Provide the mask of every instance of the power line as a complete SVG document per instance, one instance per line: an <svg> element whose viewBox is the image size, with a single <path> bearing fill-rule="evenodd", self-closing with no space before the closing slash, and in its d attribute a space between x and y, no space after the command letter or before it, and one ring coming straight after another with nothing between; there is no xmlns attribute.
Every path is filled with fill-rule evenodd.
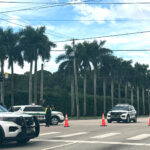
<svg viewBox="0 0 150 150"><path fill-rule="evenodd" d="M114 37L121 36L131 35L138 34L149 33L150 31L142 31L138 32L134 32L126 33L117 34L107 35L95 37L89 37L85 38L75 39L76 41L79 40L83 40L94 39L99 38L97 39L104 38ZM62 42L72 41L72 39L68 39L70 40L56 41L55 42L55 43Z"/></svg>
<svg viewBox="0 0 150 150"><path fill-rule="evenodd" d="M106 22L113 21L123 22L128 21L138 21L136 22L143 21L150 21L150 19L105 19L101 20L93 19L87 20L89 19L56 19L58 20L52 19L45 19L41 20L37 19L25 19L28 21L42 21L57 22L72 22L85 21L89 22L98 21L103 21L101 22L106 21Z"/></svg>
<svg viewBox="0 0 150 150"><path fill-rule="evenodd" d="M39 3L35 2L37 3L33 2L9 2L11 1L7 2L9 1L5 2L6 3L21 3L21 4L25 3L28 4L26 3L31 4L40 4L51 5L49 6L43 6L42 8L42 6L38 8L36 7L27 8L23 9L12 10L4 11L0 12L1 13L7 13L14 12L23 11L30 10L39 9L43 9L53 7L63 6L72 5L80 5L91 4L95 4L93 5L97 4L108 5L113 5L111 4L117 5L122 4L120 5L126 4L130 5L145 4L143 5L147 4L146 5L150 4L150 2L131 2L121 3L117 2L119 3L107 2L109 3L101 2L97 3L99 2L85 2L87 1L80 2L70 3L72 2L64 3ZM0 3L4 3L2 0Z"/></svg>
<svg viewBox="0 0 150 150"><path fill-rule="evenodd" d="M126 4L132 5L139 4L145 4L143 5L147 4L150 4L150 2L87 2L89 1L85 2L87 1L83 2L85 1L81 2L73 2L75 3L69 2L66 3L62 2L57 3L59 2L55 3L56 2L32 2L28 1L24 2L11 1L7 1L3 2L5 1L0 1L0 3L8 3L23 4L45 4L50 5L54 4L52 5L56 4L54 5L61 4L67 4L65 5L69 4L73 5L80 4L97 4L112 5L110 4L119 5L125 5L123 4L127 5Z"/></svg>
<svg viewBox="0 0 150 150"><path fill-rule="evenodd" d="M57 32L51 31L51 32L46 32L46 34L49 34L56 37L62 38L62 36L64 37L67 37L70 38L70 36L59 33L56 33ZM0 18L0 20L6 21L4 21L18 26L21 26L21 27L26 27L25 25L21 25L22 24L15 23L11 21L8 21L9 20L3 19L3 18ZM30 24L26 23L26 22L24 22L25 21L25 19L23 20L24 23L29 26ZM1 15L4 15L10 18L11 17L5 14L1 14ZM63 35L61 36L61 35Z"/></svg>

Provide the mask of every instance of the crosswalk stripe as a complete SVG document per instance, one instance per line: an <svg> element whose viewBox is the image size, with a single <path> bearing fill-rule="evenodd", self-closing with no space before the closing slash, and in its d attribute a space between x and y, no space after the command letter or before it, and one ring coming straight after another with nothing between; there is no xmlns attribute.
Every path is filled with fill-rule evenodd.
<svg viewBox="0 0 150 150"><path fill-rule="evenodd" d="M50 133L45 133L38 135L41 136L47 135L56 134L61 133L59 132L48 132Z"/></svg>
<svg viewBox="0 0 150 150"><path fill-rule="evenodd" d="M106 138L107 137L114 136L119 134L121 133L107 133L109 134L105 134L92 137L90 138L99 139Z"/></svg>
<svg viewBox="0 0 150 150"><path fill-rule="evenodd" d="M79 132L77 133L70 134L58 136L56 137L70 137L80 135L87 134L87 132Z"/></svg>
<svg viewBox="0 0 150 150"><path fill-rule="evenodd" d="M127 139L129 140L142 140L147 138L150 137L150 134L142 134L129 138Z"/></svg>

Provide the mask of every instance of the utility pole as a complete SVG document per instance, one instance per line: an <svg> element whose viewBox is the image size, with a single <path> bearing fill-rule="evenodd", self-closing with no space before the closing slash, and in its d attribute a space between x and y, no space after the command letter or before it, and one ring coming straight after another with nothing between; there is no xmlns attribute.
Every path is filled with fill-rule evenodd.
<svg viewBox="0 0 150 150"><path fill-rule="evenodd" d="M73 46L74 58L73 62L74 68L74 76L75 86L75 90L76 104L77 118L78 120L80 116L79 104L78 91L78 86L77 73L76 66L76 62L75 51L76 53L75 46L75 41L73 38Z"/></svg>
<svg viewBox="0 0 150 150"><path fill-rule="evenodd" d="M41 64L41 82L40 86L41 84L40 89L40 100L44 101L43 100L43 65L45 64Z"/></svg>

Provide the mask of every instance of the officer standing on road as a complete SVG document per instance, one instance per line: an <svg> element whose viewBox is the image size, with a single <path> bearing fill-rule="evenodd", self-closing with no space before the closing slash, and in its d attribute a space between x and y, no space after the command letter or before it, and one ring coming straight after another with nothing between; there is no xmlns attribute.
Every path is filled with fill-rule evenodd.
<svg viewBox="0 0 150 150"><path fill-rule="evenodd" d="M51 109L49 105L47 105L47 107L45 109L45 113L46 123L46 127L49 127L50 126L51 118Z"/></svg>

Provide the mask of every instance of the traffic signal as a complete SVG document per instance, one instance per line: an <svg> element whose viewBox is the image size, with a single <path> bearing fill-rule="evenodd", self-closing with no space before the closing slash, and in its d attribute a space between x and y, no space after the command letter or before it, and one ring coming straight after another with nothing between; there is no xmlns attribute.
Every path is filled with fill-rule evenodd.
<svg viewBox="0 0 150 150"><path fill-rule="evenodd" d="M4 81L3 80L3 75L4 74L0 73L0 82Z"/></svg>

